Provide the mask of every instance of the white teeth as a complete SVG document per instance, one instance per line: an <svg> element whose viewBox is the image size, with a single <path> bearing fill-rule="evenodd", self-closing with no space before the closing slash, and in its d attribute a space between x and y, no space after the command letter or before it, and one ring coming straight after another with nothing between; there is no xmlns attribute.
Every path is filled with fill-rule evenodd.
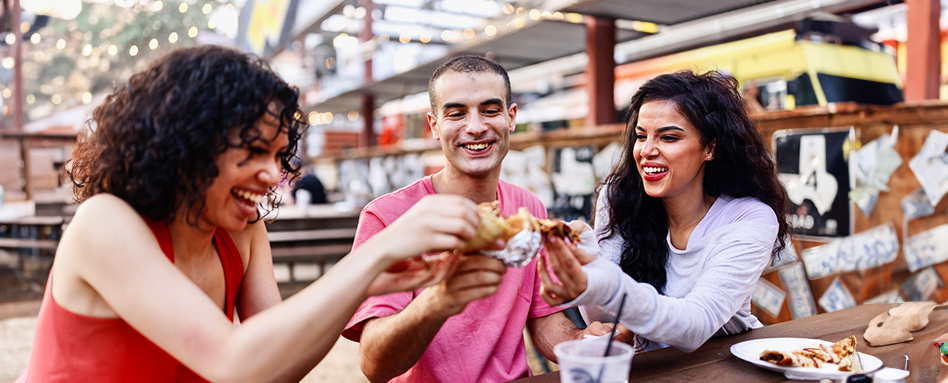
<svg viewBox="0 0 948 383"><path fill-rule="evenodd" d="M233 194L241 198L256 204L263 202L264 194L260 194L254 193L241 189L237 189L233 189Z"/></svg>
<svg viewBox="0 0 948 383"><path fill-rule="evenodd" d="M488 143L484 143L480 144L473 144L463 145L467 148L471 150L482 150L488 147Z"/></svg>
<svg viewBox="0 0 948 383"><path fill-rule="evenodd" d="M643 167L643 169L646 173L650 174L654 174L666 171L668 170L668 168L662 167Z"/></svg>

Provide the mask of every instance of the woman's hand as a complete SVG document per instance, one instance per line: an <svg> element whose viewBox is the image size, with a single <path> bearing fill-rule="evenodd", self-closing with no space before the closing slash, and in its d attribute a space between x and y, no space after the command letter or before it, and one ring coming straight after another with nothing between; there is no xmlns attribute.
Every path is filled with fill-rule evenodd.
<svg viewBox="0 0 948 383"><path fill-rule="evenodd" d="M372 282L367 291L371 295L379 295L397 291L414 290L436 284L453 274L462 255L452 250L460 248L475 236L480 217L475 204L467 198L453 195L431 195L423 198L394 222L360 246L358 251L366 251L381 255L383 263L392 262ZM503 248L503 242L499 240L491 248ZM429 254L441 252L436 257Z"/></svg>
<svg viewBox="0 0 948 383"><path fill-rule="evenodd" d="M546 302L551 305L559 305L573 300L585 291L587 286L586 273L581 269L582 265L593 261L596 257L589 254L568 243L562 239L546 235L544 239L546 250L546 256L541 256L538 260L538 272L541 279L541 295ZM553 270L556 280L549 274L549 269Z"/></svg>
<svg viewBox="0 0 948 383"><path fill-rule="evenodd" d="M371 243L387 257L386 261L393 263L415 257L423 253L436 253L441 251L462 248L465 243L474 237L480 219L476 204L466 198L453 195L431 195L423 198L396 220L370 239L363 245Z"/></svg>
<svg viewBox="0 0 948 383"><path fill-rule="evenodd" d="M399 291L411 291L439 283L453 274L462 255L457 252L444 251L438 257L426 257L420 256L396 263L375 277L367 289L368 295L382 295Z"/></svg>

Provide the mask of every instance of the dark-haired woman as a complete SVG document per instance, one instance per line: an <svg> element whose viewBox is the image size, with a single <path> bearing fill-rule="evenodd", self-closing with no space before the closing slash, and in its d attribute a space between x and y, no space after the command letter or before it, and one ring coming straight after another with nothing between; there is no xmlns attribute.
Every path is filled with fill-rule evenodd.
<svg viewBox="0 0 948 383"><path fill-rule="evenodd" d="M625 136L627 144L623 157L600 191L595 225L600 247L598 257L557 239L547 239L548 262L561 282L553 283L545 268L540 266L544 297L550 304L580 304L588 320L608 321L615 317L624 294L626 302L619 322L635 335L637 347L651 349L668 345L691 352L712 336L738 333L763 326L750 311L750 299L763 269L782 245L789 227L784 220L785 193L777 178L774 162L758 131L747 116L734 79L715 72L697 74L688 71L658 76L646 82L632 98Z"/></svg>
<svg viewBox="0 0 948 383"><path fill-rule="evenodd" d="M29 368L19 382L220 382L299 381L330 349L358 305L369 295L416 289L441 280L457 261L456 255L428 263L412 258L433 250L457 248L473 236L478 219L475 205L467 200L442 196L422 201L402 218L341 261L317 281L282 304L273 273L268 238L257 208L272 206L274 189L283 177L297 172L290 164L302 131L297 90L284 82L261 60L227 48L207 46L173 51L132 77L93 112L92 131L77 147L71 169L77 199L82 202L59 245L39 316Z"/></svg>

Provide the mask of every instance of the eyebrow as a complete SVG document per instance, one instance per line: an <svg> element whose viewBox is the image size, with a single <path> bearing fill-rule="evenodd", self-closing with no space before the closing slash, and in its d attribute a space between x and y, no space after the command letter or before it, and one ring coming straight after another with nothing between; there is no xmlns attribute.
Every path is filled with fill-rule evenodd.
<svg viewBox="0 0 948 383"><path fill-rule="evenodd" d="M492 98L481 102L478 106L487 106L492 105L503 106L504 102L499 98ZM462 108L466 106L462 103L452 102L448 102L442 105L442 110L447 110L453 108Z"/></svg>
<svg viewBox="0 0 948 383"><path fill-rule="evenodd" d="M665 131L674 130L684 132L685 130L677 126L666 126L658 129L655 131L658 133L667 132ZM638 131L645 131L645 129L640 126L637 126L636 129Z"/></svg>

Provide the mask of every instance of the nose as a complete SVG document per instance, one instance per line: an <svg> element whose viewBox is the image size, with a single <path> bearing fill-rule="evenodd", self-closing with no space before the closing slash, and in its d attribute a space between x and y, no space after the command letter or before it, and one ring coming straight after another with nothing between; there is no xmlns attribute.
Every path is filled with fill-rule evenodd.
<svg viewBox="0 0 948 383"><path fill-rule="evenodd" d="M469 134L475 136L480 136L489 129L484 118L480 113L471 113L465 131Z"/></svg>
<svg viewBox="0 0 948 383"><path fill-rule="evenodd" d="M641 143L640 150L640 156L647 158L655 157L658 153L658 148L651 139L647 139Z"/></svg>
<svg viewBox="0 0 948 383"><path fill-rule="evenodd" d="M257 174L260 181L272 186L277 185L280 181L282 165L281 160L278 156L272 160L266 161L264 163Z"/></svg>

